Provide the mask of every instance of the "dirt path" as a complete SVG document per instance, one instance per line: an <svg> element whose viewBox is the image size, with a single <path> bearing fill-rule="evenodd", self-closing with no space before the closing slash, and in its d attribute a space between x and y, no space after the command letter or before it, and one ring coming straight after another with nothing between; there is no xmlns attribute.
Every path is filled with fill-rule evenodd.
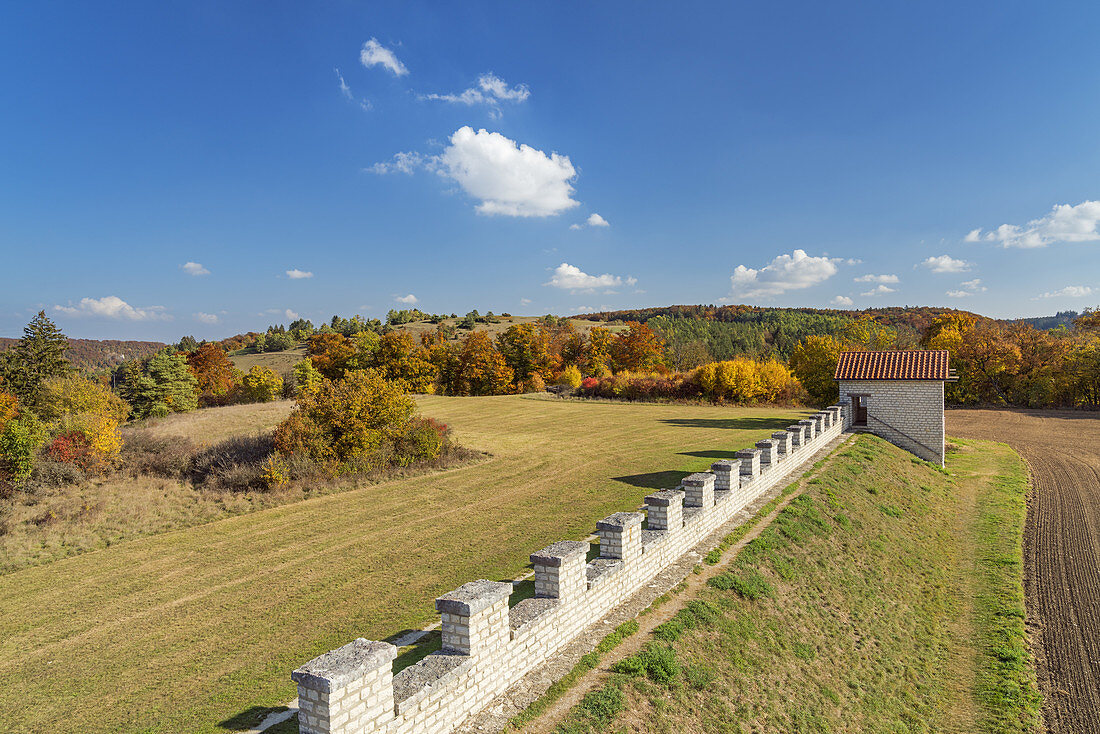
<svg viewBox="0 0 1100 734"><path fill-rule="evenodd" d="M801 488L828 465L836 449L850 439L851 435L844 435L822 449L819 457L828 457L822 467L802 475L799 481L800 489L786 496L739 541L728 548L723 555L722 562L717 565L703 565L699 574L690 573L682 578L685 588L649 614L636 617L640 630L601 658L599 666L581 676L573 687L549 707L538 719L523 727L523 731L533 734L546 734L552 731L588 691L599 685L608 674L612 664L638 651L645 642L651 639L650 634L654 628L672 618L709 578L725 570L725 565L748 543L757 537L791 501L801 494ZM788 483L781 482L775 489L752 503L750 516L728 524L710 537L703 545L711 547L723 536L753 516L759 508L781 493ZM700 557L697 553L690 553L684 568L690 569ZM484 730L475 724L463 730ZM561 672L565 672L569 667L562 665ZM588 645L585 651L591 650L592 645ZM564 650L566 658L572 657ZM649 605L642 604L641 609Z"/></svg>
<svg viewBox="0 0 1100 734"><path fill-rule="evenodd" d="M1029 620L1038 667L1039 682L1044 698L1043 714L1048 730L1055 734L1100 731L1100 415L1077 412L1028 411L952 410L947 413L947 434L1007 442L1028 462L1033 486L1024 541L1025 579Z"/></svg>

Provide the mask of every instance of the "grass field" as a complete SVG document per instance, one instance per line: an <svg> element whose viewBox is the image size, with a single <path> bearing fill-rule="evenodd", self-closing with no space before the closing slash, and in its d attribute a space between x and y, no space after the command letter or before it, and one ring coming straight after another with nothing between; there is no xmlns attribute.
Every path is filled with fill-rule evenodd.
<svg viewBox="0 0 1100 734"><path fill-rule="evenodd" d="M459 443L493 453L490 461L437 474L365 487L140 539L0 577L0 696L5 731L214 732L255 723L266 711L295 697L289 672L304 661L358 636L381 639L437 621L431 599L473 578L513 578L525 568L528 554L558 539L585 537L599 517L638 505L651 488L675 485L680 477L790 424L797 413L780 410L559 401L529 395L486 398L419 398L424 413L453 425ZM217 430L203 415L190 425L201 434Z"/></svg>
<svg viewBox="0 0 1100 734"><path fill-rule="evenodd" d="M948 475L879 439L865 435L839 455L774 522L713 577L679 602L681 609L596 680L563 721L538 720L529 730L577 734L592 732L1037 732L1039 696L1024 627L1021 545L1027 484L1023 461L1004 444L963 441L948 459Z"/></svg>

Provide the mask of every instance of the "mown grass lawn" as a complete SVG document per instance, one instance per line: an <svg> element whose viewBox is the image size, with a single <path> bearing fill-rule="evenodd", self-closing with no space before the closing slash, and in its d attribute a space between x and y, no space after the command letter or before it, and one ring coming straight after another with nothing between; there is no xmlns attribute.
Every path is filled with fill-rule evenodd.
<svg viewBox="0 0 1100 734"><path fill-rule="evenodd" d="M914 459L882 440L865 434L839 454L757 539L753 540L672 619L656 628L642 650L617 663L557 728L559 734L598 732L1036 732L1039 701L1024 628L1021 539L1025 514L1026 478L1022 460L1004 444L962 441L948 459L948 472Z"/></svg>
<svg viewBox="0 0 1100 734"><path fill-rule="evenodd" d="M485 462L437 474L365 487L128 542L0 577L0 703L6 732L215 732L255 724L267 708L281 705L296 695L288 673L302 662L359 636L380 639L437 621L431 599L474 578L512 578L522 572L530 553L558 539L584 537L601 516L640 505L644 495L792 423L796 410L572 402L511 395L497 398L421 398L422 411L453 426L458 442L494 454Z"/></svg>

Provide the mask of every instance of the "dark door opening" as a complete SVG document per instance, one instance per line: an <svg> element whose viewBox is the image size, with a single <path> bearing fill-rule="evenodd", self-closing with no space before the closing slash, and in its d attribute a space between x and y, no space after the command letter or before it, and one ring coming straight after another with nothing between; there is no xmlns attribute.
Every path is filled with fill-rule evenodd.
<svg viewBox="0 0 1100 734"><path fill-rule="evenodd" d="M867 408L863 401L863 396L856 395L852 395L853 417L853 425L858 426L867 426Z"/></svg>

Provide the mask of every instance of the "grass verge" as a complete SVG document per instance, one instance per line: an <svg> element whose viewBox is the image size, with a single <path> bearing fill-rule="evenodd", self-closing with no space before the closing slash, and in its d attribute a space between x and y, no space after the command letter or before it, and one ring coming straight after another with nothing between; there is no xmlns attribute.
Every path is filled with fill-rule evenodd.
<svg viewBox="0 0 1100 734"><path fill-rule="evenodd" d="M1005 445L961 441L945 472L910 460L906 453L872 436L861 436L797 497L672 619L657 627L640 651L620 661L556 728L560 734L618 731L695 732L928 731L1027 732L1036 730L1039 704L1033 664L1024 638L1021 541L1026 483L1022 461Z"/></svg>

